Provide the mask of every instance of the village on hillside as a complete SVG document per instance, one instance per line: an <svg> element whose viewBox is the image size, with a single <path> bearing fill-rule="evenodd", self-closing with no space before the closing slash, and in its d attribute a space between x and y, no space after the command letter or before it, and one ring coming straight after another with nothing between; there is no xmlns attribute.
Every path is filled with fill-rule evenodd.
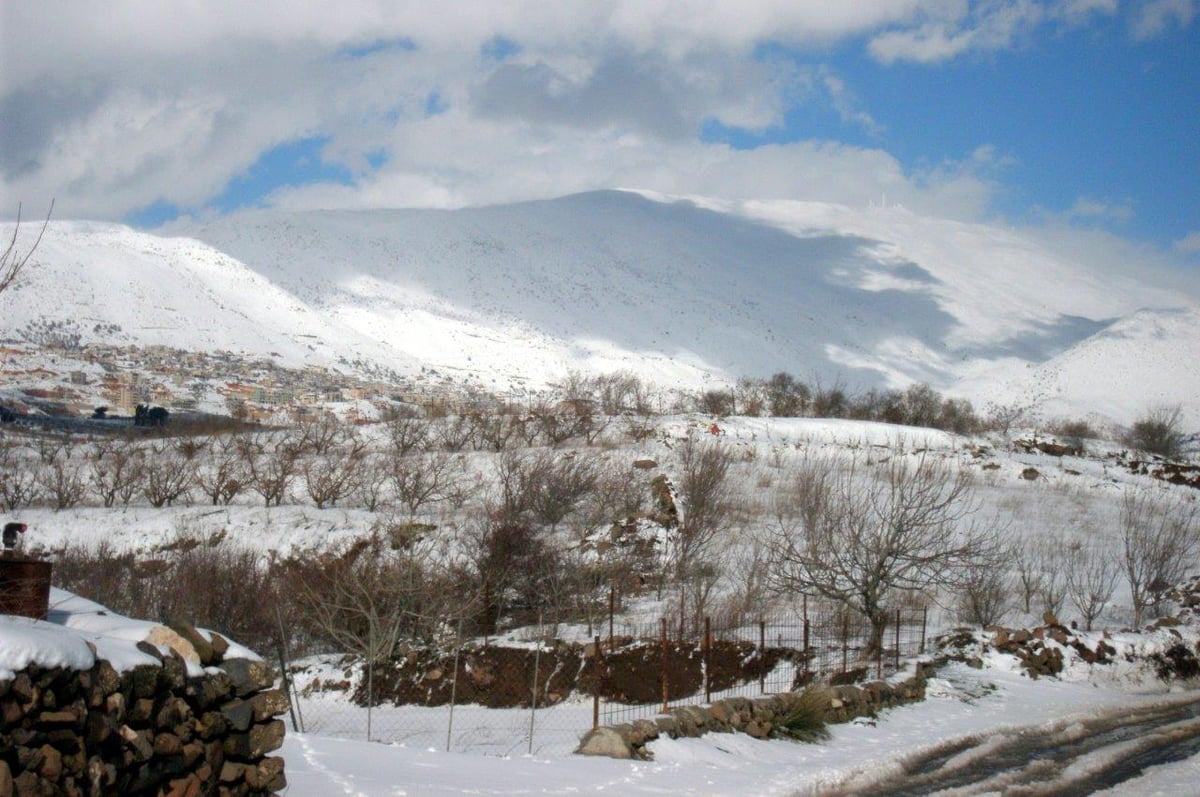
<svg viewBox="0 0 1200 797"><path fill-rule="evenodd" d="M106 407L109 415L132 415L138 404L163 406L172 412L197 412L227 415L242 421L263 423L283 420L300 421L332 403L351 402L345 417L352 422L373 419L376 410L397 402L428 404L436 400L454 410L476 391L430 369L410 379L390 372L369 379L319 366L288 368L257 356L226 351L197 352L157 345L150 346L95 344L62 349L6 340L0 344L0 383L8 388L0 398L1 403L20 413L34 412L73 417L88 417L99 407Z"/></svg>

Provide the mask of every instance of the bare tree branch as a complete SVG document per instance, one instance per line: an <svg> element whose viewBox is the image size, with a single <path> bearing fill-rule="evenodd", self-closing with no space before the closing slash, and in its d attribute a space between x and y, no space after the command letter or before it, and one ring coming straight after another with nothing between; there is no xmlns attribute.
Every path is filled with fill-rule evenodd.
<svg viewBox="0 0 1200 797"><path fill-rule="evenodd" d="M32 246L23 255L16 249L21 223L21 204L18 205L17 217L10 242L0 256L0 293L2 293L14 283L21 273L38 247L47 228L54 206L53 198L46 217Z"/></svg>

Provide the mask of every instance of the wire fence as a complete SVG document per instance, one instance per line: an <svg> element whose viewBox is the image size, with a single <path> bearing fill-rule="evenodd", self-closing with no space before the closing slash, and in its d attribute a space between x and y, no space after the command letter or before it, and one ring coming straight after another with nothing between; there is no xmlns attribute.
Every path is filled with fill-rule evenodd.
<svg viewBox="0 0 1200 797"><path fill-rule="evenodd" d="M621 699L600 699L598 714L599 724L616 724L663 713L674 707L707 703L733 696L754 697L793 690L813 682L849 683L874 677L883 678L901 669L903 659L924 653L928 617L926 609L899 609L883 613L886 618L878 632L879 643L871 646L872 627L859 616L829 608L811 612L805 600L798 612L775 612L761 616L756 622L717 625L707 616L697 630L682 624L674 629L666 617L656 625L614 627L609 635L607 652L600 646L605 663L600 668L607 683L600 686L601 694L621 693ZM638 648L656 651L659 669L654 700L620 692L622 652Z"/></svg>
<svg viewBox="0 0 1200 797"><path fill-rule="evenodd" d="M497 755L570 753L589 728L650 717L678 706L708 703L731 696L754 697L792 690L814 681L845 683L888 675L899 669L904 659L924 652L927 615L922 608L890 610L883 628L874 631L869 624L849 613L828 608L810 610L806 601L797 611L768 613L754 620L725 624L705 616L688 623L665 617L647 624L616 623L610 615L607 627L534 626L500 638L463 640L436 651L421 649L403 650L392 661L371 665L346 657L311 657L285 668L290 674L296 712L294 727L305 732L463 752Z"/></svg>

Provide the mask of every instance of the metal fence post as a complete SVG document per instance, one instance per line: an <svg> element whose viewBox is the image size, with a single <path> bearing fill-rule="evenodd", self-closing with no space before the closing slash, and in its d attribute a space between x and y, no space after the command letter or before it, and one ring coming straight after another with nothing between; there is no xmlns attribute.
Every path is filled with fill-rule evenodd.
<svg viewBox="0 0 1200 797"><path fill-rule="evenodd" d="M538 682L540 661L540 654L544 630L542 626L542 614L539 610L538 629L538 637L537 646L535 649L535 662L531 698L531 706L529 736L528 753L532 755L533 742L534 738L537 703Z"/></svg>
<svg viewBox="0 0 1200 797"><path fill-rule="evenodd" d="M280 636L279 656L280 660L280 670L283 688L289 699L289 710L294 732L304 732L302 718L297 723L297 715L299 694L294 689L288 674L288 662L290 658L286 636L280 610L277 603L275 610Z"/></svg>
<svg viewBox="0 0 1200 797"><path fill-rule="evenodd" d="M901 618L901 614L900 609L896 609L895 651L895 669L898 673L900 670L900 664L901 656L900 652L901 636L900 630Z"/></svg>
<svg viewBox="0 0 1200 797"><path fill-rule="evenodd" d="M368 633L368 650L369 650L367 662L367 695L366 740L371 742L372 730L372 720L374 693L373 692L373 667L375 655L374 626L373 623L369 626Z"/></svg>
<svg viewBox="0 0 1200 797"><path fill-rule="evenodd" d="M886 614L884 614L885 619L879 640L877 655L877 679L882 679L883 675L884 646L886 637Z"/></svg>
<svg viewBox="0 0 1200 797"><path fill-rule="evenodd" d="M759 626L760 678L760 694L765 694L766 656L765 633L765 619L760 615Z"/></svg>
<svg viewBox="0 0 1200 797"><path fill-rule="evenodd" d="M664 616L661 620L661 651L662 683L662 713L667 713L669 706L669 690L668 657L667 620Z"/></svg>
<svg viewBox="0 0 1200 797"><path fill-rule="evenodd" d="M685 641L685 637L686 597L684 589L681 583L680 590L679 623L679 642L682 643Z"/></svg>
<svg viewBox="0 0 1200 797"><path fill-rule="evenodd" d="M842 672L845 673L848 669L848 617L843 613L842 632Z"/></svg>
<svg viewBox="0 0 1200 797"><path fill-rule="evenodd" d="M615 596L615 587L610 585L609 608L608 624L609 628L608 638L610 650L612 649L614 642L614 632Z"/></svg>
<svg viewBox="0 0 1200 797"><path fill-rule="evenodd" d="M711 703L711 649L712 645L711 632L711 622L710 617L706 616L704 620L704 630L703 651L705 703Z"/></svg>
<svg viewBox="0 0 1200 797"><path fill-rule="evenodd" d="M922 614L921 629L919 653L922 656L925 652L926 627L927 619L927 614L928 610L927 607L922 607Z"/></svg>
<svg viewBox="0 0 1200 797"><path fill-rule="evenodd" d="M448 717L446 744L446 751L450 753L451 747L452 733L455 705L456 701L457 679L459 668L460 655L462 644L462 629L463 617L461 613L458 622L455 642L454 669L452 678L451 695Z"/></svg>
<svg viewBox="0 0 1200 797"><path fill-rule="evenodd" d="M601 673L602 659L600 645L600 636L596 635L594 639L594 661L593 684L593 729L599 728L600 707Z"/></svg>

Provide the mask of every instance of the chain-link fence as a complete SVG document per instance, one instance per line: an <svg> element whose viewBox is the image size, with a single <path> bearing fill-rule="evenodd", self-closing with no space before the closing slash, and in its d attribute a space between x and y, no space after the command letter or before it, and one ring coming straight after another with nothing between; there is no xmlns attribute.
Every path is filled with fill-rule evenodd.
<svg viewBox="0 0 1200 797"><path fill-rule="evenodd" d="M448 750L496 755L569 753L593 725L629 722L679 705L700 704L735 695L749 697L787 691L818 679L844 683L896 672L903 659L924 652L926 616L924 609L892 610L880 629L847 612L801 606L798 611L768 613L754 620L725 624L706 617L685 623L666 618L643 624L608 622L605 627L534 627L496 639L470 640L438 650L405 649L391 661L370 666L346 657L312 657L289 666L295 698L297 728L306 732Z"/></svg>

